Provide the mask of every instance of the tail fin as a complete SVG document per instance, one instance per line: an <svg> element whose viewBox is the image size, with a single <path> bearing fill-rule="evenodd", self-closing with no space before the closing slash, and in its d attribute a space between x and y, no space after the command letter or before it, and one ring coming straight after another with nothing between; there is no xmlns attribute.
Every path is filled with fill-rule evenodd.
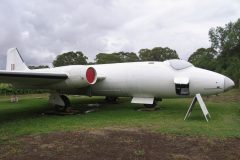
<svg viewBox="0 0 240 160"><path fill-rule="evenodd" d="M17 49L18 48L12 48L8 50L7 53L7 59L6 70L11 71L15 70L18 71L25 70L29 70L29 69L24 62L20 54Z"/></svg>

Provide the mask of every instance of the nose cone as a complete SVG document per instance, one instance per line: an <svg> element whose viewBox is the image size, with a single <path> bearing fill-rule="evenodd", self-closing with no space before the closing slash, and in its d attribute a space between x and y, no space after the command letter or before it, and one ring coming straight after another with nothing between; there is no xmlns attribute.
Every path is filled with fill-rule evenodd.
<svg viewBox="0 0 240 160"><path fill-rule="evenodd" d="M230 78L226 77L224 79L224 91L226 91L232 88L235 84L234 83Z"/></svg>

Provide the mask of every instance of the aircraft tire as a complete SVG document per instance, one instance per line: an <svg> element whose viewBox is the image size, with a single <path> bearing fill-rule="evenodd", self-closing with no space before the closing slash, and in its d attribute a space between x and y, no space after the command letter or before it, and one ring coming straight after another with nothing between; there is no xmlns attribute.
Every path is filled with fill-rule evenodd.
<svg viewBox="0 0 240 160"><path fill-rule="evenodd" d="M64 106L56 105L55 106L55 110L59 112L65 112L67 109L68 108L70 107L70 101L68 97L64 95L60 95L61 98L64 102Z"/></svg>
<svg viewBox="0 0 240 160"><path fill-rule="evenodd" d="M157 102L158 101L154 100L153 104L145 104L143 105L147 108L155 108L157 106Z"/></svg>

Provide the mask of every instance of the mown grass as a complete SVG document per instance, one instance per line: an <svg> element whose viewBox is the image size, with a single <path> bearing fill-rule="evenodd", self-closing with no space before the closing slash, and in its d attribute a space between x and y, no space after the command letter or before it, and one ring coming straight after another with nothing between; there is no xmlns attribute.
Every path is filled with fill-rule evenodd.
<svg viewBox="0 0 240 160"><path fill-rule="evenodd" d="M99 110L88 114L66 116L42 115L44 111L51 109L48 105L47 96L45 95L38 95L34 96L22 96L19 103L11 103L8 98L1 97L0 104L0 142L11 139L17 136L56 132L78 130L83 130L105 128L118 129L131 128L135 128L163 133L164 134L189 135L196 136L221 137L240 137L240 102L217 102L207 101L206 103L212 118L207 124L200 110L199 106L194 109L190 118L185 121L183 119L188 108L191 102L191 99L165 99L157 105L161 110L151 112L137 111L135 110L142 105L130 104L130 99L126 98L122 98L118 104L102 104ZM91 98L85 97L70 97L74 106L80 107L84 105L82 104L103 102L103 97L95 97ZM231 91L228 95L239 93L240 92Z"/></svg>

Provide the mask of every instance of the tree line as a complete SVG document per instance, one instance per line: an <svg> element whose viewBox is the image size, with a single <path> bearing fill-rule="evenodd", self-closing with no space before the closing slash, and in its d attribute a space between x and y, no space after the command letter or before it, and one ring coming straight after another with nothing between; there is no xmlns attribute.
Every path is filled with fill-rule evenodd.
<svg viewBox="0 0 240 160"><path fill-rule="evenodd" d="M152 49L141 49L139 52L139 57L136 53L132 52L126 52L120 51L122 52L106 53L100 53L96 55L95 62L90 62L90 64L97 64L116 63L132 62L145 61L163 61L169 59L179 59L178 55L176 51L167 47L161 48L163 47L156 47ZM74 65L83 64L81 65L89 64L87 61L88 57L86 56L80 51L75 52L71 51L57 56L57 57L53 62L53 66L56 67L70 65Z"/></svg>
<svg viewBox="0 0 240 160"><path fill-rule="evenodd" d="M11 85L7 84L0 84L0 95L6 95L4 96L8 95L19 94L21 95L26 94L36 94L47 93L47 90L39 89L17 89L12 87Z"/></svg>

